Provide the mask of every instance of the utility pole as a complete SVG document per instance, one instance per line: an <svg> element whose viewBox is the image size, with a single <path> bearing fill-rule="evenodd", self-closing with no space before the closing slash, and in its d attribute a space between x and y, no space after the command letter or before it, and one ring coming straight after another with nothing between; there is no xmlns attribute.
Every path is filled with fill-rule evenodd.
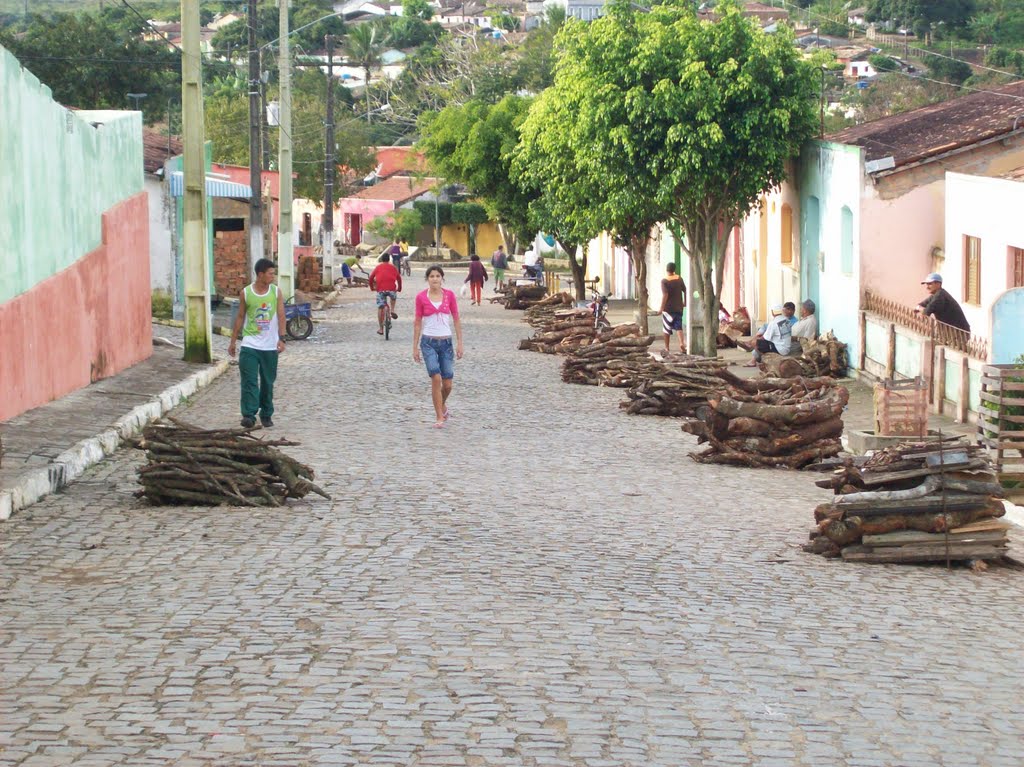
<svg viewBox="0 0 1024 767"><path fill-rule="evenodd" d="M257 0L248 0L248 86L250 127L249 125L250 202L249 238L250 276L256 262L264 256L261 168L260 133L260 80L259 51L257 47Z"/></svg>
<svg viewBox="0 0 1024 767"><path fill-rule="evenodd" d="M334 222L333 218L335 171L335 150L333 80L333 51L334 35L327 35L325 39L327 51L328 67L326 105L326 139L325 176L323 242L323 285L333 285L334 273Z"/></svg>
<svg viewBox="0 0 1024 767"><path fill-rule="evenodd" d="M184 360L191 362L209 363L212 359L212 346L210 313L205 181L205 165L200 38L200 17L199 0L181 0L182 42L182 110L184 149L183 245L185 312Z"/></svg>
<svg viewBox="0 0 1024 767"><path fill-rule="evenodd" d="M270 153L269 126L267 116L267 106L266 93L270 74L262 69L262 50L261 52L260 106L260 114L262 157L262 170L270 170Z"/></svg>
<svg viewBox="0 0 1024 767"><path fill-rule="evenodd" d="M279 56L280 66L280 126L279 149L279 208L278 231L278 267L279 289L286 300L294 296L294 260L292 210L292 172L291 77L288 20L290 0L280 0L280 30L281 40Z"/></svg>

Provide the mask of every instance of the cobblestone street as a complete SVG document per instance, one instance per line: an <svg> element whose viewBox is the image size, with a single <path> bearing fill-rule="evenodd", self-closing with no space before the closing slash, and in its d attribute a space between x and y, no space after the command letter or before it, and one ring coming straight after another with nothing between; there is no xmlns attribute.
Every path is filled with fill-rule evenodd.
<svg viewBox="0 0 1024 767"><path fill-rule="evenodd" d="M412 300L407 288L391 342L377 336L369 292L332 313L308 342L292 342L280 360L274 435L300 441L287 452L312 465L333 502L312 496L283 510L147 507L133 497L138 451L121 451L62 492L20 512L0 527L0 765L145 767L153 765L635 766L792 765L1019 767L1024 761L1024 572L1003 564L977 575L961 568L845 565L800 552L817 503L829 497L812 475L697 465L686 456L697 443L672 420L628 417L617 408L622 391L562 384L558 358L515 350L529 331L518 312L463 306L467 355L457 366L449 427L435 431L426 372L411 360ZM205 427L238 423L238 376L235 367L175 415Z"/></svg>

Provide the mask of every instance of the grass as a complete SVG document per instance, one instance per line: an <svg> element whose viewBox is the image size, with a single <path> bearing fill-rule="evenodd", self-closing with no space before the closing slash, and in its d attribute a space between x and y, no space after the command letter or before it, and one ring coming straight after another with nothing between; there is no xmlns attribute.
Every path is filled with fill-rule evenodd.
<svg viewBox="0 0 1024 767"><path fill-rule="evenodd" d="M161 290L156 290L152 292L151 305L152 303L152 317L160 319L169 319L173 316L172 299L169 293Z"/></svg>

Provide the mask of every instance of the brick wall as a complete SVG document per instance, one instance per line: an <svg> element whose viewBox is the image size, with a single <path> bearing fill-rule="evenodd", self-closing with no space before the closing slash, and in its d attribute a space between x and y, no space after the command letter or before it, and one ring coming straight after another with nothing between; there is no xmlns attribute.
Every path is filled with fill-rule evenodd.
<svg viewBox="0 0 1024 767"><path fill-rule="evenodd" d="M248 254L247 231L219 231L215 233L214 244L214 282L217 293L222 296L237 296L244 287L252 281L248 266Z"/></svg>
<svg viewBox="0 0 1024 767"><path fill-rule="evenodd" d="M321 291L322 279L322 262L321 258L312 256L300 256L298 264L296 287L303 292L315 293Z"/></svg>

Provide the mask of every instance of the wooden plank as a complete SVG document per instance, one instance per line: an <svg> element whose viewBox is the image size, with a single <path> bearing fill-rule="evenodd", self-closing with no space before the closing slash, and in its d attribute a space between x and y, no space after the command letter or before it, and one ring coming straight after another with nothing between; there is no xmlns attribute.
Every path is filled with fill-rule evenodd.
<svg viewBox="0 0 1024 767"><path fill-rule="evenodd" d="M924 546L926 547L905 546L864 551L864 547L846 547L841 551L843 560L882 564L887 563L944 562L947 558L945 547ZM1005 555L1006 547L988 544L979 544L970 546L957 547L947 553L950 560L984 559L997 559ZM848 554L847 549L861 548Z"/></svg>
<svg viewBox="0 0 1024 767"><path fill-rule="evenodd" d="M1017 382L1000 379L996 379L983 376L981 379L982 383L993 387L993 389L1000 389L1004 391L1024 392L1024 382Z"/></svg>
<svg viewBox="0 0 1024 767"><path fill-rule="evenodd" d="M897 471L877 473L863 473L862 478L865 486L870 486L908 479L933 475L942 473L940 469L924 467L925 468L910 469L903 471ZM988 464L984 461L976 459L956 468L959 473L970 470L983 468Z"/></svg>
<svg viewBox="0 0 1024 767"><path fill-rule="evenodd" d="M1014 524L1006 520L994 518L977 521L961 527L950 530L950 535L955 534L975 532L983 532L995 530L1007 530L1013 528Z"/></svg>
<svg viewBox="0 0 1024 767"><path fill-rule="evenodd" d="M876 548L881 547L903 546L909 544L926 544L945 545L947 537L941 533L937 534L907 530L875 535L863 535L862 544ZM999 543L1005 541L1006 537L1005 529L956 533L950 532L948 539L952 547L976 543Z"/></svg>
<svg viewBox="0 0 1024 767"><path fill-rule="evenodd" d="M844 511L846 516L856 516L867 517L910 514L937 514L946 511L966 511L986 508L990 502L988 498L976 496L956 497L948 493L944 506L940 495L927 496L924 498L907 500L885 504L870 501L852 503L848 505L834 506L835 511Z"/></svg>

